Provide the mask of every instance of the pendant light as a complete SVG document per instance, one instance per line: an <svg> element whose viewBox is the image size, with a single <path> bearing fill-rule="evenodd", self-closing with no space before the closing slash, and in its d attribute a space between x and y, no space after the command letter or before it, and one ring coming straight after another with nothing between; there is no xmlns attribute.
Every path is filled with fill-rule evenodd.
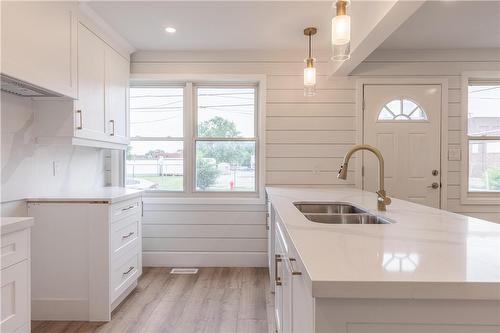
<svg viewBox="0 0 500 333"><path fill-rule="evenodd" d="M316 74L316 69L314 66L315 59L312 56L312 36L317 33L317 29L314 27L309 27L304 30L304 35L308 36L308 56L305 60L306 66L304 69L304 96L315 96Z"/></svg>
<svg viewBox="0 0 500 333"><path fill-rule="evenodd" d="M349 59L350 55L350 29L351 31L350 17L347 13L347 8L350 2L346 0L337 0L336 5L336 16L332 20L332 41L333 55L332 59L337 61L341 61Z"/></svg>

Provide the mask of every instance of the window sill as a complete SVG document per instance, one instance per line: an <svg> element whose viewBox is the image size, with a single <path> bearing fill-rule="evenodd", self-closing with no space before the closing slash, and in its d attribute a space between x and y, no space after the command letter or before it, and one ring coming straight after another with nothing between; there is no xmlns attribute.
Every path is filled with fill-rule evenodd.
<svg viewBox="0 0 500 333"><path fill-rule="evenodd" d="M499 194L495 193L486 193L468 192L467 194L462 196L460 199L460 203L464 205L500 205L500 192Z"/></svg>
<svg viewBox="0 0 500 333"><path fill-rule="evenodd" d="M142 197L145 204L174 204L203 205L265 205L265 198L257 197L167 197L149 196L147 195Z"/></svg>

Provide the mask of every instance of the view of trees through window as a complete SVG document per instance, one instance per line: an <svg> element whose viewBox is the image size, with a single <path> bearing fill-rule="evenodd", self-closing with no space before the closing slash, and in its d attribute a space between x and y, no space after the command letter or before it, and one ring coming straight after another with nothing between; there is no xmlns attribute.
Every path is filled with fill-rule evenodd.
<svg viewBox="0 0 500 333"><path fill-rule="evenodd" d="M152 190L183 191L185 182L184 177L185 144L194 144L194 150L192 158L194 174L192 181L196 191L238 191L251 192L255 191L256 140L255 135L255 89L235 87L227 88L220 87L196 88L196 110L185 110L183 88L175 87L132 87L130 94L131 132L131 143L126 152L126 183L128 187ZM192 129L196 137L194 141L184 138L183 130L185 113L192 111L196 120Z"/></svg>

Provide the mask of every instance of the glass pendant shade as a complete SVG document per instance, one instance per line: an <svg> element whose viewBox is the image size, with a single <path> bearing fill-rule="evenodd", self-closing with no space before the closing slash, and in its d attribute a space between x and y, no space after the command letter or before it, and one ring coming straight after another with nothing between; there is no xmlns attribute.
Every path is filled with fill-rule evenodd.
<svg viewBox="0 0 500 333"><path fill-rule="evenodd" d="M315 95L316 75L316 68L312 67L307 67L305 68L304 69L304 95L307 96L313 96Z"/></svg>
<svg viewBox="0 0 500 333"><path fill-rule="evenodd" d="M337 14L332 20L332 36L333 60L347 60L350 56L350 43L351 27L350 16L346 14L346 1L339 1L337 4Z"/></svg>

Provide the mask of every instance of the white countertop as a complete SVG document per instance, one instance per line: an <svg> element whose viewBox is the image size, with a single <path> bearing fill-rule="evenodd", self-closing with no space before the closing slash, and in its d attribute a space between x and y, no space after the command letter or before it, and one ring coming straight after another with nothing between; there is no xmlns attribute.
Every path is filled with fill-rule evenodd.
<svg viewBox="0 0 500 333"><path fill-rule="evenodd" d="M377 212L376 207L376 194L351 188L324 189L267 187L266 191L306 269L314 297L365 298L474 299L487 299L500 300L500 225L478 219L395 199L385 212ZM361 225L336 225L315 223L307 220L292 203L297 201L350 202L375 214L387 217L397 222L393 224Z"/></svg>
<svg viewBox="0 0 500 333"><path fill-rule="evenodd" d="M25 199L29 202L49 202L53 201L64 202L75 202L98 201L113 203L129 199L140 195L145 191L141 190L132 189L121 187L104 187L85 190L69 190L53 192L54 191L49 191L42 193L38 193Z"/></svg>
<svg viewBox="0 0 500 333"><path fill-rule="evenodd" d="M30 217L2 217L1 216L0 221L1 228L0 229L2 235L24 229L33 226L34 222L34 218Z"/></svg>

